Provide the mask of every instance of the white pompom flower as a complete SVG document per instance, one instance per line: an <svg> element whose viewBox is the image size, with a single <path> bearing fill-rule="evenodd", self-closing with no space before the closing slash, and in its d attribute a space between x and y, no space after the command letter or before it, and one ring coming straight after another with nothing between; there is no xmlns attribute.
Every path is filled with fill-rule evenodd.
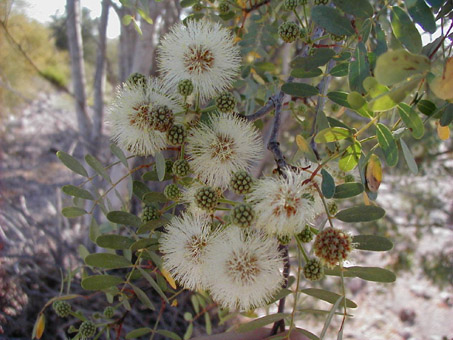
<svg viewBox="0 0 453 340"><path fill-rule="evenodd" d="M250 202L254 205L257 218L256 221L256 228L262 230L271 235L284 236L289 236L301 232L307 223L312 223L315 217L322 212L323 207L322 202L312 182L305 182L310 178L311 174L307 172L297 170L295 171L288 169L284 171L284 175L278 178L268 177L260 180L255 184L254 189L248 196ZM319 181L316 178L312 180Z"/></svg>
<svg viewBox="0 0 453 340"><path fill-rule="evenodd" d="M207 247L205 269L208 287L213 298L224 308L237 309L245 311L266 305L270 299L281 287L284 280L280 270L283 266L283 259L276 240L258 232L252 232L246 233L238 227L231 226L223 232Z"/></svg>
<svg viewBox="0 0 453 340"><path fill-rule="evenodd" d="M218 187L224 189L228 187L232 174L240 170L248 170L256 162L261 159L264 150L262 141L256 128L251 124L233 115L224 113L217 115L212 115L208 123L202 123L196 128L192 129L187 139L187 151L190 155L190 164L192 169L201 181L213 187Z"/></svg>
<svg viewBox="0 0 453 340"><path fill-rule="evenodd" d="M155 106L166 106L175 113L182 111L182 107L178 104L177 100L171 96L168 91L158 79L150 79L144 84L135 84L128 82L118 89L117 95L109 109L106 119L107 123L111 126L112 138L118 145L135 155L140 156L144 156L153 155L166 147L166 133L152 129L151 124L150 115L151 109Z"/></svg>
<svg viewBox="0 0 453 340"><path fill-rule="evenodd" d="M185 26L181 24L175 25L168 34L164 36L159 47L159 68L164 81L174 88L179 82L186 79L190 79L194 86L194 93L199 93L202 102L214 97L219 93L230 88L235 77L239 72L241 60L238 46L234 44L233 37L229 31L218 23L202 20L189 20Z"/></svg>
<svg viewBox="0 0 453 340"><path fill-rule="evenodd" d="M163 233L160 240L160 250L163 254L163 267L170 272L176 280L180 282L185 288L193 290L205 288L205 273L203 269L206 257L206 248L216 234L210 231L212 222L209 215L201 213L185 213L179 217L174 217L166 227L166 233Z"/></svg>

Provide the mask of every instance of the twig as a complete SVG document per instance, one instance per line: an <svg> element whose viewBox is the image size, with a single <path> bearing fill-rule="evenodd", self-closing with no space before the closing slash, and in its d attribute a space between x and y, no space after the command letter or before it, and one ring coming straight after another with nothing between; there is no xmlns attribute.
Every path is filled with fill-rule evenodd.
<svg viewBox="0 0 453 340"><path fill-rule="evenodd" d="M283 288L287 288L288 286L288 280L290 268L289 257L288 245L279 245L279 250L283 252L284 258L284 270L283 268L284 283ZM279 329L280 329L281 333L285 331L285 324L284 319L281 319L273 324L273 328L272 328L270 336L276 335ZM278 313L284 313L285 303L286 298L282 298L279 303L278 308Z"/></svg>

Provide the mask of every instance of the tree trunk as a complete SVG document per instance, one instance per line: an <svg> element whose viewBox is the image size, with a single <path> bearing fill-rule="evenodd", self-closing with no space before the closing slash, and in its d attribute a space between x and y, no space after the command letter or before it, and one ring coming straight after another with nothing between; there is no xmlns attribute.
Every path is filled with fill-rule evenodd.
<svg viewBox="0 0 453 340"><path fill-rule="evenodd" d="M67 18L67 31L69 48L71 63L71 72L74 91L74 96L76 103L75 107L79 132L81 136L86 148L90 149L91 125L88 112L86 97L86 86L83 54L81 28L80 4L80 0L67 0L66 4Z"/></svg>
<svg viewBox="0 0 453 340"><path fill-rule="evenodd" d="M99 25L99 37L96 61L96 65L94 83L94 108L93 125L91 133L91 138L94 145L98 145L102 134L102 126L104 111L104 94L105 84L106 52L106 34L110 4L110 0L102 0L102 10Z"/></svg>

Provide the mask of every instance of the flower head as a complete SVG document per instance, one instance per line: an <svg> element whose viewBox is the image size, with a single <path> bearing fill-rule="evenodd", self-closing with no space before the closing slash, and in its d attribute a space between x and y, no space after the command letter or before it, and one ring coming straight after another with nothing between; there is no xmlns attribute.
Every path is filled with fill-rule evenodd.
<svg viewBox="0 0 453 340"><path fill-rule="evenodd" d="M118 89L117 96L110 108L107 118L107 122L111 125L112 133L112 139L119 145L135 155L143 156L152 155L161 150L166 146L166 133L153 129L152 114L153 108L166 107L174 112L180 112L182 109L174 98L170 97L167 91L157 79L147 80L145 85L141 83L137 84L130 82L123 84L123 87Z"/></svg>
<svg viewBox="0 0 453 340"><path fill-rule="evenodd" d="M215 234L211 232L211 221L208 215L200 213L186 213L179 217L174 217L166 228L166 233L161 236L160 243L160 249L163 254L163 265L184 287L192 290L205 287L205 277L203 269L204 263L206 259L206 248L211 241Z"/></svg>
<svg viewBox="0 0 453 340"><path fill-rule="evenodd" d="M212 116L208 124L203 123L197 128L193 129L187 139L188 143L187 150L190 155L191 165L192 169L199 178L210 186L225 188L229 185L230 179L234 172L250 168L253 163L259 160L263 150L262 142L256 129L250 124L232 115L226 114L221 114L217 116Z"/></svg>
<svg viewBox="0 0 453 340"><path fill-rule="evenodd" d="M297 234L302 231L305 225L313 220L322 208L322 203L317 203L321 200L313 188L312 182L306 182L311 175L301 171L293 171L288 169L284 172L284 176L277 178L268 177L258 181L255 186L253 191L249 194L249 200L255 204L255 209L257 218L256 223L256 227L263 230L267 233L281 236Z"/></svg>
<svg viewBox="0 0 453 340"><path fill-rule="evenodd" d="M208 21L201 21L189 20L187 26L177 25L172 28L170 33L164 36L159 47L159 66L164 81L172 86L177 86L180 80L191 79L196 93L199 93L201 101L205 101L230 87L239 70L240 62L239 48L233 42L233 38L230 32L219 24Z"/></svg>
<svg viewBox="0 0 453 340"><path fill-rule="evenodd" d="M324 264L331 268L333 268L336 264L340 263L346 259L353 248L351 235L339 229L329 227L320 232L316 237L313 248L315 253L321 260Z"/></svg>
<svg viewBox="0 0 453 340"><path fill-rule="evenodd" d="M208 247L206 255L206 262L207 284L213 298L223 306L233 309L248 310L265 305L272 296L281 286L283 282L283 277L280 272L283 265L283 259L278 249L278 245L275 239L268 238L259 232L245 233L237 227L230 227L216 238Z"/></svg>

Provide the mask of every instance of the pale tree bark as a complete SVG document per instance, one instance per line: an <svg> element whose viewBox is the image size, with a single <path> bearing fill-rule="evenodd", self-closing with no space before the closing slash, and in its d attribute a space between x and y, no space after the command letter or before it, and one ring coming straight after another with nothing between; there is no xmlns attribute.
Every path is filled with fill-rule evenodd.
<svg viewBox="0 0 453 340"><path fill-rule="evenodd" d="M91 144L91 123L89 118L86 97L86 86L84 64L82 43L81 26L80 4L80 0L67 0L66 4L67 18L67 32L71 63L71 71L74 95L77 121L79 132L86 147L89 149Z"/></svg>
<svg viewBox="0 0 453 340"><path fill-rule="evenodd" d="M99 26L99 37L96 61L94 84L94 108L93 125L91 133L91 139L94 145L98 145L102 135L102 125L104 113L104 100L105 80L106 58L106 35L109 11L110 7L110 0L102 0L102 8Z"/></svg>

